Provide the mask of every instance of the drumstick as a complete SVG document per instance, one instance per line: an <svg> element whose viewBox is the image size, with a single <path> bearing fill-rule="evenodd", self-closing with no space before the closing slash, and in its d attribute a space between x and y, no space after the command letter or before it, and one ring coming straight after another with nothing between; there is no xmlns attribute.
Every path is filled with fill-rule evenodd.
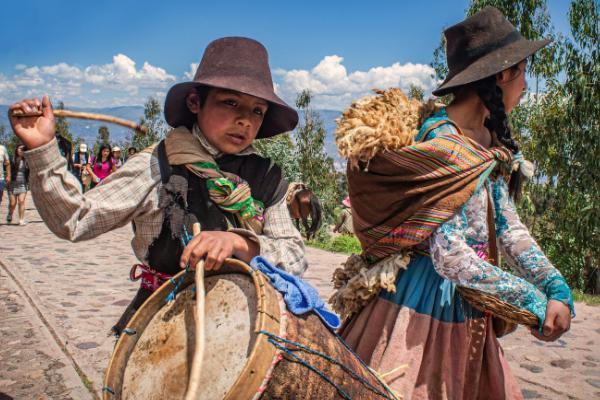
<svg viewBox="0 0 600 400"><path fill-rule="evenodd" d="M200 376L203 359L205 344L205 329L204 325L205 303L204 274L204 259L201 259L196 266L196 273L195 277L196 289L196 313L195 350L190 373L190 379L185 398L187 400L196 400L199 396L199 392ZM194 223L192 227L193 236L200 235L200 223Z"/></svg>
<svg viewBox="0 0 600 400"><path fill-rule="evenodd" d="M61 109L54 109L53 112L54 116L61 117L82 119L97 120L124 126L143 134L147 134L148 128L135 122L111 116L102 114L83 112L78 112ZM18 118L29 117L38 117L43 115L42 111L37 111L30 113L25 113L21 110L13 110L11 115Z"/></svg>

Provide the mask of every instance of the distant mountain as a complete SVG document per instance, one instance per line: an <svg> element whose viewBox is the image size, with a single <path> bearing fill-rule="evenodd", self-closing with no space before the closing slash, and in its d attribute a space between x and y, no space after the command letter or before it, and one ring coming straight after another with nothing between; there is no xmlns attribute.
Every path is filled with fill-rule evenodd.
<svg viewBox="0 0 600 400"><path fill-rule="evenodd" d="M69 130L74 138L81 137L90 145L95 143L99 127L105 125L109 127L111 141L115 143L120 143L125 141L130 134L132 130L116 125L97 121L74 119L68 119L70 126ZM144 113L144 107L140 106L124 106L120 107L92 108L85 108L69 107L69 110L85 112L105 114L133 121L139 121ZM341 112L333 110L316 110L323 121L327 134L325 146L327 154L334 158L337 161L341 161L335 144L335 119L341 115ZM4 105L0 105L0 125L4 125L8 128L10 124L7 116L8 106Z"/></svg>

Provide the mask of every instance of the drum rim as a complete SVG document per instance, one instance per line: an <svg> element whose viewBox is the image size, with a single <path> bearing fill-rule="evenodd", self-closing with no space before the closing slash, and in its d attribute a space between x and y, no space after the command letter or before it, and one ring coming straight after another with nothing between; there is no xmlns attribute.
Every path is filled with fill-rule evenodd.
<svg viewBox="0 0 600 400"><path fill-rule="evenodd" d="M205 271L205 277L224 274L245 273L252 278L255 288L257 302L256 307L255 333L265 331L281 333L281 329L285 329L285 323L281 320L285 317L280 305L283 300L276 290L268 283L268 278L259 271L239 260L227 258L220 269L215 271ZM257 334L255 343L243 369L223 400L250 399L259 393L260 389L278 357L278 352L268 341L268 336ZM133 335L122 334L117 341L106 370L102 395L104 400L112 400L120 398L126 364L140 336L137 332ZM127 325L126 329L144 331L155 313L146 315L148 309L160 309L174 287L173 283L169 280L153 293L136 312ZM179 288L178 293L194 283L194 273L186 275ZM184 275L186 271L181 271L172 280L178 280ZM263 371L264 375L259 374Z"/></svg>

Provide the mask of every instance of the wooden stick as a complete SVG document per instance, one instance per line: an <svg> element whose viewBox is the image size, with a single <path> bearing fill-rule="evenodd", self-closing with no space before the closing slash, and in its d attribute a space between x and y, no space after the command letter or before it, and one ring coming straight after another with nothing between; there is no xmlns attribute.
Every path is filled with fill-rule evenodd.
<svg viewBox="0 0 600 400"><path fill-rule="evenodd" d="M205 328L204 324L205 310L205 298L204 275L204 259L201 259L196 266L196 273L195 277L196 287L196 313L195 350L190 373L190 380L188 384L188 389L186 393L185 400L195 400L199 398L200 378L205 346ZM200 234L200 223L194 223L192 227L193 235L196 236Z"/></svg>
<svg viewBox="0 0 600 400"><path fill-rule="evenodd" d="M143 134L147 133L148 129L147 127L131 121L107 115L94 113L79 112L61 109L54 109L53 113L55 117L59 117L83 119L96 120L112 123L127 127ZM42 111L29 113L25 113L20 110L13 110L12 116L21 118L26 117L38 117L43 115Z"/></svg>

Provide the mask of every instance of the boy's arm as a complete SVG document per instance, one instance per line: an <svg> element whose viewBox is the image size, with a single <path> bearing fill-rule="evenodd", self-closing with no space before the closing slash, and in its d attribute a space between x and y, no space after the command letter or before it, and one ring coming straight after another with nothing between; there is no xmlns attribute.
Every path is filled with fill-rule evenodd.
<svg viewBox="0 0 600 400"><path fill-rule="evenodd" d="M83 194L79 182L74 175L68 173L66 160L61 156L55 139L48 143L24 153L30 168L30 187L35 204L42 218L50 230L61 238L73 241L86 240L127 224L136 216L148 211L146 206L149 196L160 181L160 175L157 159L149 153L145 153L109 177L94 189Z"/></svg>
<svg viewBox="0 0 600 400"><path fill-rule="evenodd" d="M305 256L305 250L303 241L301 235L294 226L290 217L285 197L277 203L268 208L265 212L265 223L262 235L256 235L248 230L238 229L231 230L231 232L237 233L258 244L260 248L259 254L275 265L294 275L300 276L304 273L308 266Z"/></svg>

